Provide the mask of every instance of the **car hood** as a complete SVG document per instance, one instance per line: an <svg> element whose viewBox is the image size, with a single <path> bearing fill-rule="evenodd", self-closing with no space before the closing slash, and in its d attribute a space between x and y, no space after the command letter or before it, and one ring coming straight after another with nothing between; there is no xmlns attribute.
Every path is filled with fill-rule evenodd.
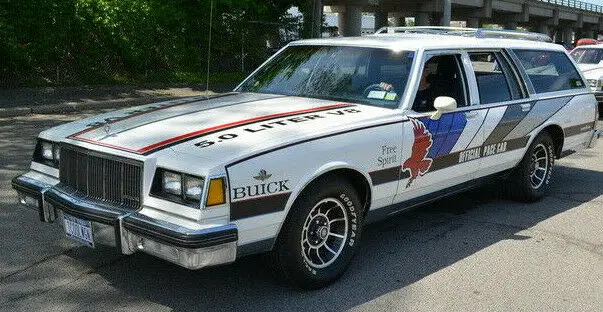
<svg viewBox="0 0 603 312"><path fill-rule="evenodd" d="M344 131L361 125L378 123L395 115L391 109L308 98L288 96L247 93L230 93L210 98L199 97L142 106L113 112L78 121L46 131L41 136L55 141L58 139L94 149L117 150L121 154L129 154L149 156L184 153L204 158L224 161L241 157L277 146L313 137Z"/></svg>
<svg viewBox="0 0 603 312"><path fill-rule="evenodd" d="M603 66L602 66L598 64L578 64L579 68L587 79L599 79L599 77L603 76Z"/></svg>

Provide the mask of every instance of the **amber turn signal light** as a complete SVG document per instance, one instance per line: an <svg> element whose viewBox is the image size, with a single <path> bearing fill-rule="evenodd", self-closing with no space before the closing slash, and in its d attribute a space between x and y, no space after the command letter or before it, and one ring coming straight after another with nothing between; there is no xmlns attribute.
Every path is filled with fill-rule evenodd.
<svg viewBox="0 0 603 312"><path fill-rule="evenodd" d="M225 203L225 187L224 178L215 178L210 180L208 193L206 203L206 207L218 205Z"/></svg>

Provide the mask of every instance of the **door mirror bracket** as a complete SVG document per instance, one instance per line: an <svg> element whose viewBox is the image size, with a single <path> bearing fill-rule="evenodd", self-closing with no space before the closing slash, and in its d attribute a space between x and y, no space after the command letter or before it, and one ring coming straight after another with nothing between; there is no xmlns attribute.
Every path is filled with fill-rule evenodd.
<svg viewBox="0 0 603 312"><path fill-rule="evenodd" d="M444 96L440 96L435 99L434 103L434 107L436 110L430 117L430 119L435 120L439 120L439 119L443 113L449 112L455 110L457 107L457 103L455 99L451 97Z"/></svg>

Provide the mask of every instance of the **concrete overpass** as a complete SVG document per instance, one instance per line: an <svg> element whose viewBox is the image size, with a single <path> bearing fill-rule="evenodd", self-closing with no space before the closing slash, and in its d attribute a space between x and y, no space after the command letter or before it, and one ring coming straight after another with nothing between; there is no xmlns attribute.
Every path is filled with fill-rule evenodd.
<svg viewBox="0 0 603 312"><path fill-rule="evenodd" d="M578 38L596 38L599 33L603 31L603 6L572 0L314 0L314 6L316 14L325 5L331 6L332 11L339 13L340 32L345 36L360 36L362 12L371 12L375 14L375 29L387 26L388 18L394 16L402 24L405 17L414 17L417 26L449 26L451 20L458 21L466 21L468 27L480 27L484 24L496 24L503 25L507 29L514 29L521 26L533 31L548 34L559 42L571 43L573 33Z"/></svg>

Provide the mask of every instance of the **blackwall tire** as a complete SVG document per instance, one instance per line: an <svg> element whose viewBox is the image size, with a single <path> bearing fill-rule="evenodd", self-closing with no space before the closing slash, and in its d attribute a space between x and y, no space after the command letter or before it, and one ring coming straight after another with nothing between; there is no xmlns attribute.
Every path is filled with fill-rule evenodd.
<svg viewBox="0 0 603 312"><path fill-rule="evenodd" d="M316 289L326 286L339 278L346 270L357 248L361 234L363 218L362 206L355 190L352 185L345 180L334 178L327 178L313 183L295 202L279 237L275 251L277 263L284 276L296 286L307 289Z"/></svg>
<svg viewBox="0 0 603 312"><path fill-rule="evenodd" d="M514 170L509 181L509 194L513 199L523 202L533 202L538 200L545 196L550 190L551 181L555 156L554 155L555 147L551 137L548 133L544 132L538 135L533 141L519 164Z"/></svg>

